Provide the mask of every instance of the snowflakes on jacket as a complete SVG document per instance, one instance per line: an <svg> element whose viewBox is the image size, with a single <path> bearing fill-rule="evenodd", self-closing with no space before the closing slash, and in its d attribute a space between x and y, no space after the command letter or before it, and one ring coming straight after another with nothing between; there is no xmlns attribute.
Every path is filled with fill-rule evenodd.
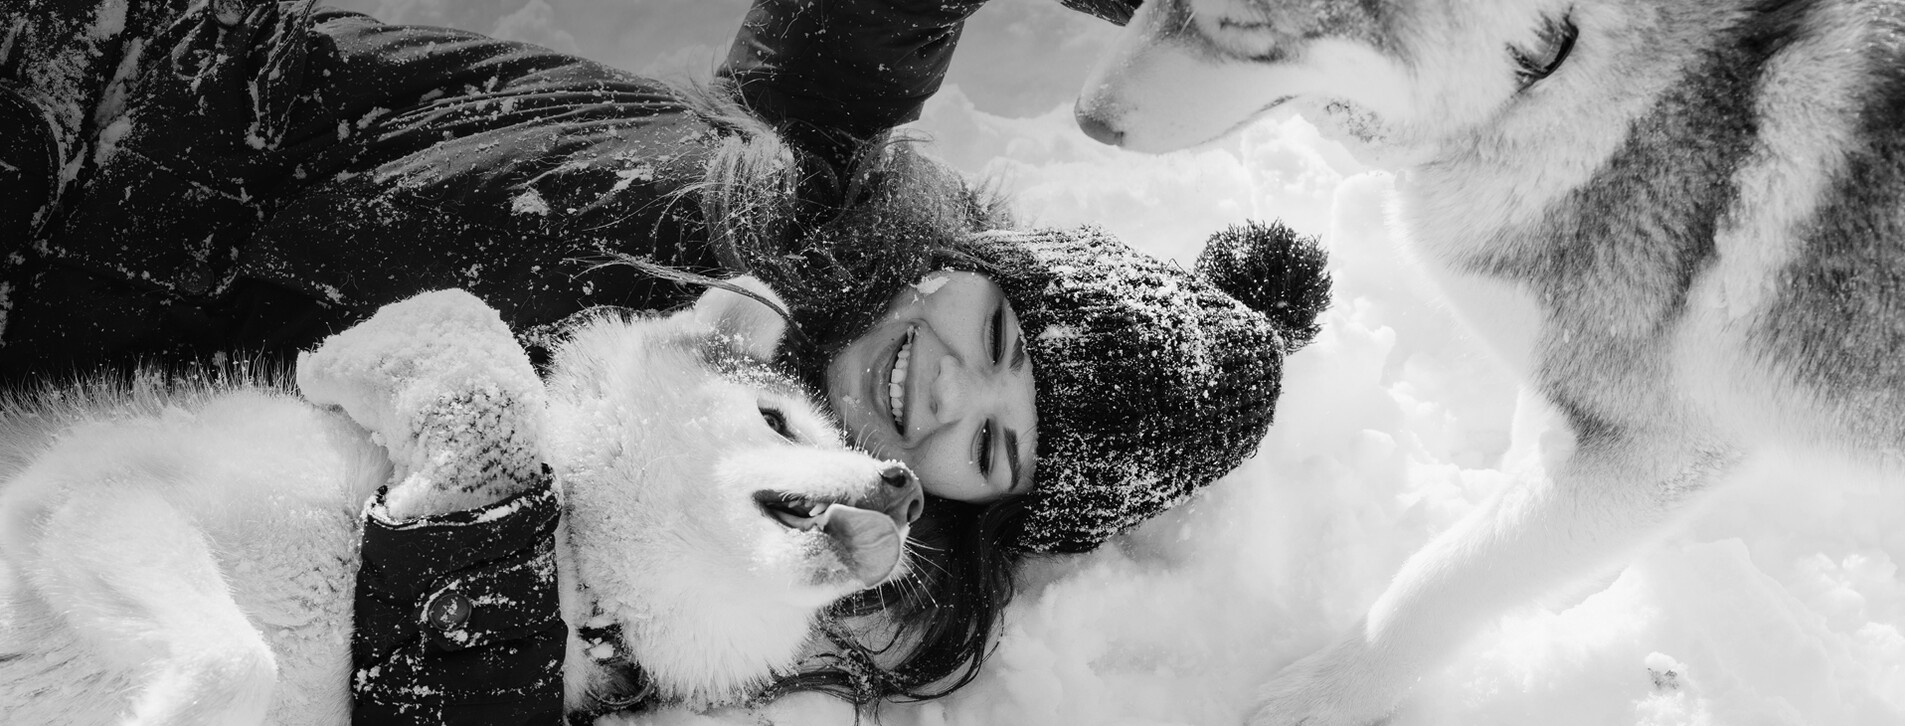
<svg viewBox="0 0 1905 726"><path fill-rule="evenodd" d="M383 493L366 506L362 559L354 605L353 666L354 724L560 724L562 695L561 671L570 630L560 618L553 548L560 504L546 473L536 488L486 508L403 522L391 521L383 508Z"/></svg>

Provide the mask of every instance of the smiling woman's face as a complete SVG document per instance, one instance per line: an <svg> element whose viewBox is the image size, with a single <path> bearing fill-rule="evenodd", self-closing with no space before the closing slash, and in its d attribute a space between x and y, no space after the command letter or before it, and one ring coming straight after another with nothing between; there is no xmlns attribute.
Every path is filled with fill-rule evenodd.
<svg viewBox="0 0 1905 726"><path fill-rule="evenodd" d="M1033 373L1016 314L998 286L982 274L940 270L896 294L884 315L829 362L826 373L827 399L858 443L877 456L899 459L911 467L929 493L956 501L983 502L1031 490L1036 436Z"/></svg>

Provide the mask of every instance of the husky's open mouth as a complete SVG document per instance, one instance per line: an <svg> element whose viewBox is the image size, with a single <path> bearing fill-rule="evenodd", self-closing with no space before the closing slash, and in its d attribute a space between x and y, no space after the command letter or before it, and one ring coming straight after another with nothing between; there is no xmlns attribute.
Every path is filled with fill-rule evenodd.
<svg viewBox="0 0 1905 726"><path fill-rule="evenodd" d="M788 529L822 533L828 538L849 574L864 587L872 587L884 581L898 569L903 555L907 526L880 509L855 506L868 503L831 501L764 489L753 496L764 514Z"/></svg>
<svg viewBox="0 0 1905 726"><path fill-rule="evenodd" d="M835 502L811 498L790 493L766 490L754 493L754 499L768 517L791 529L808 530L820 529L824 527Z"/></svg>

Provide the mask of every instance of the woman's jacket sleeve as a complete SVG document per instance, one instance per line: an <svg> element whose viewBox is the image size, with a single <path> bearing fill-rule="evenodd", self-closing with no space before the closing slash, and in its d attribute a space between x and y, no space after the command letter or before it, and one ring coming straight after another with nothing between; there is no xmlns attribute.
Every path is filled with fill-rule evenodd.
<svg viewBox="0 0 1905 726"><path fill-rule="evenodd" d="M738 34L720 74L737 82L745 102L798 145L827 159L836 170L844 168L857 144L918 117L926 100L936 93L945 77L965 21L987 0L756 0ZM1123 25L1138 6L1140 0L1060 0L1065 6Z"/></svg>

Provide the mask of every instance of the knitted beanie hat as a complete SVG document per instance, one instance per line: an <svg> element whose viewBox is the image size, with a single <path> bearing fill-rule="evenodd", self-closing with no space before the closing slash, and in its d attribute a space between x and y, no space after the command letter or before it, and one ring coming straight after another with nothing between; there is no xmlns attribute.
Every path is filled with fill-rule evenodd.
<svg viewBox="0 0 1905 726"><path fill-rule="evenodd" d="M1134 250L1096 229L987 232L964 239L959 246L982 263L1020 316L1033 369L1039 432L1035 485L1013 547L1038 552L1083 552L1182 502L1234 468L1257 448L1272 420L1284 356L1316 335L1315 317L1329 302L1322 248L1281 225L1249 223L1215 234L1191 271Z"/></svg>

